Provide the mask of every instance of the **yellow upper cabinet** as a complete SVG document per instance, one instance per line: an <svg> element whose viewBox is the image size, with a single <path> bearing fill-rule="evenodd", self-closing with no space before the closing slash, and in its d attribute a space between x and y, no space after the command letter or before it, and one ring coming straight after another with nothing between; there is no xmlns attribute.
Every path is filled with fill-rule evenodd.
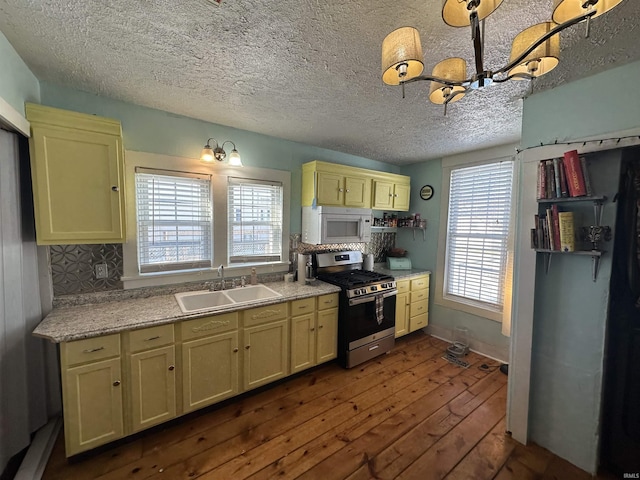
<svg viewBox="0 0 640 480"><path fill-rule="evenodd" d="M409 204L410 186L406 183L396 183L392 181L378 181L374 180L373 195L373 209L390 210L409 211Z"/></svg>
<svg viewBox="0 0 640 480"><path fill-rule="evenodd" d="M27 103L26 114L31 126L30 149L37 243L41 245L65 244L121 243L125 241L124 165L121 126L119 121Z"/></svg>
<svg viewBox="0 0 640 480"><path fill-rule="evenodd" d="M303 165L302 192L302 206L322 205L393 210L409 210L409 177L399 175L318 161L314 161ZM387 182L390 186L391 197L388 193L384 198L387 203L377 201L378 196L382 197L381 193L372 192L372 185L382 184ZM398 195L394 200L394 194Z"/></svg>

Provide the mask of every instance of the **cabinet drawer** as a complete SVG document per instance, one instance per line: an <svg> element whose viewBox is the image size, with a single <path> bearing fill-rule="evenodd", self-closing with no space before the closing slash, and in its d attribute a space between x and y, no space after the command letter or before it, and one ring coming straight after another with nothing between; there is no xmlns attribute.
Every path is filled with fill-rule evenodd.
<svg viewBox="0 0 640 480"><path fill-rule="evenodd" d="M407 280L396 281L396 289L397 287L398 294L408 292L410 289L410 282L411 281Z"/></svg>
<svg viewBox="0 0 640 480"><path fill-rule="evenodd" d="M219 315L200 318L193 320L181 322L181 337L183 341L217 334L220 333L238 329L238 312L232 312Z"/></svg>
<svg viewBox="0 0 640 480"><path fill-rule="evenodd" d="M120 334L96 337L70 342L63 343L60 348L64 350L63 362L68 366L94 361L120 355Z"/></svg>
<svg viewBox="0 0 640 480"><path fill-rule="evenodd" d="M322 310L330 308L337 307L339 302L339 298L338 293L334 293L330 294L323 295L318 297L318 310Z"/></svg>
<svg viewBox="0 0 640 480"><path fill-rule="evenodd" d="M174 337L173 324L170 324L153 327L128 332L129 338L129 348L130 352L136 352L160 346L169 344L174 342Z"/></svg>
<svg viewBox="0 0 640 480"><path fill-rule="evenodd" d="M427 276L422 276L424 277L419 277L411 280L411 289L412 291L421 289L428 288L429 282L429 277Z"/></svg>
<svg viewBox="0 0 640 480"><path fill-rule="evenodd" d="M288 302L284 302L272 305L250 309L243 312L243 323L244 327L248 327L286 318L288 315Z"/></svg>
<svg viewBox="0 0 640 480"><path fill-rule="evenodd" d="M421 328L427 327L428 323L428 314L424 313L411 318L409 324L410 322L409 330L412 332Z"/></svg>
<svg viewBox="0 0 640 480"><path fill-rule="evenodd" d="M410 295L411 299L410 298L411 303L423 300L428 299L429 295L429 289L423 289L416 291L412 291Z"/></svg>
<svg viewBox="0 0 640 480"><path fill-rule="evenodd" d="M428 300L425 299L418 302L412 303L410 305L410 317L413 317L418 315L427 313L428 311Z"/></svg>
<svg viewBox="0 0 640 480"><path fill-rule="evenodd" d="M306 314L313 313L315 308L315 297L308 298L297 300L291 302L291 317Z"/></svg>

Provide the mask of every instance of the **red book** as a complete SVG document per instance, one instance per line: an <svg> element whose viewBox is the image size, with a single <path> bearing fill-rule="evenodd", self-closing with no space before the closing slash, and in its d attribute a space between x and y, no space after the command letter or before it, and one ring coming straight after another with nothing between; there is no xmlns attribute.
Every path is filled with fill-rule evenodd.
<svg viewBox="0 0 640 480"><path fill-rule="evenodd" d="M557 204L553 204L552 207L553 230L554 242L554 250L561 250L560 232L559 219L559 212Z"/></svg>
<svg viewBox="0 0 640 480"><path fill-rule="evenodd" d="M564 153L564 162L567 184L570 196L572 197L585 196L587 193L580 161L577 150L574 150Z"/></svg>
<svg viewBox="0 0 640 480"><path fill-rule="evenodd" d="M543 199L547 198L546 195L546 170L544 161L540 161L538 165L538 170L537 193L537 199Z"/></svg>

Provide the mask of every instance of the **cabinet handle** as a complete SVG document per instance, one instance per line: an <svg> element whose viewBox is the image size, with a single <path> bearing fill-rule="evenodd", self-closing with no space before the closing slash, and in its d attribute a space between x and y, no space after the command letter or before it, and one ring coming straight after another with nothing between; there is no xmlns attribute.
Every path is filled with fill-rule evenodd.
<svg viewBox="0 0 640 480"><path fill-rule="evenodd" d="M162 337L158 335L159 336L156 336L150 337L144 340L145 341L151 341L156 340Z"/></svg>
<svg viewBox="0 0 640 480"><path fill-rule="evenodd" d="M297 307L300 309L304 309L308 308L308 305L304 305Z"/></svg>
<svg viewBox="0 0 640 480"><path fill-rule="evenodd" d="M119 386L121 383L121 381L117 380L113 382L113 386Z"/></svg>
<svg viewBox="0 0 640 480"><path fill-rule="evenodd" d="M250 349L250 345L248 345L244 347L246 348L244 349L249 350Z"/></svg>
<svg viewBox="0 0 640 480"><path fill-rule="evenodd" d="M233 349L233 353L237 353L238 352L238 348L237 347Z"/></svg>
<svg viewBox="0 0 640 480"><path fill-rule="evenodd" d="M311 332L315 331L315 329L316 328L312 327L310 329Z"/></svg>
<svg viewBox="0 0 640 480"><path fill-rule="evenodd" d="M170 365L168 368L169 371L173 371L175 368L175 366L174 365Z"/></svg>
<svg viewBox="0 0 640 480"><path fill-rule="evenodd" d="M83 353L93 353L99 351L104 350L104 347L98 347L96 348L83 350Z"/></svg>
<svg viewBox="0 0 640 480"><path fill-rule="evenodd" d="M111 189L114 192L119 192L119 187L117 186L112 186Z"/></svg>

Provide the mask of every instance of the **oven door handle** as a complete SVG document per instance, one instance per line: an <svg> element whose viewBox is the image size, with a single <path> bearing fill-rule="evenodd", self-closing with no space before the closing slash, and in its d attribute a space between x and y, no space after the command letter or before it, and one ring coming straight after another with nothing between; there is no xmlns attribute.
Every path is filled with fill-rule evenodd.
<svg viewBox="0 0 640 480"><path fill-rule="evenodd" d="M373 295L368 295L364 297L360 297L349 299L349 306L353 306L365 303L373 302L378 294L371 294ZM383 298L386 298L397 295L397 290L393 290L387 291L382 294Z"/></svg>

